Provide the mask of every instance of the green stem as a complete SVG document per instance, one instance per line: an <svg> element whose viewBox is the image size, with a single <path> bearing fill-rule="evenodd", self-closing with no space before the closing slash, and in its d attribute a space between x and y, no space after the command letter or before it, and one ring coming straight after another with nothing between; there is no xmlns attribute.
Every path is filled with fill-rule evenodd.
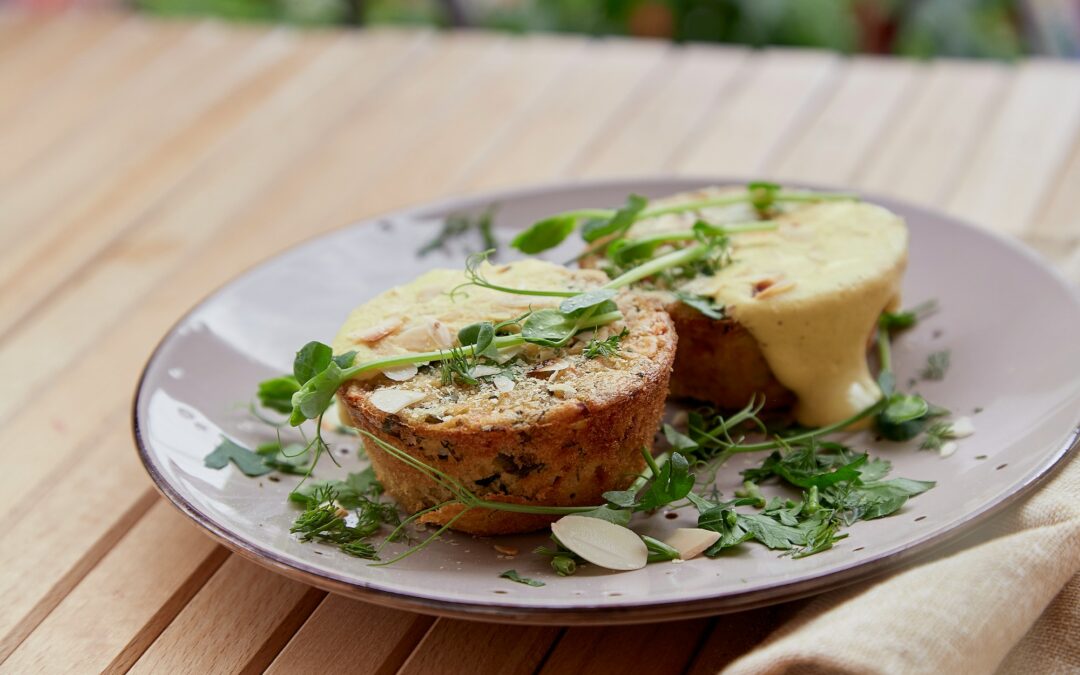
<svg viewBox="0 0 1080 675"><path fill-rule="evenodd" d="M628 271L605 284L602 288L616 289L629 285L667 269L692 262L704 256L711 249L706 243L677 250L654 259Z"/></svg>
<svg viewBox="0 0 1080 675"><path fill-rule="evenodd" d="M643 210L636 220L689 211L696 211L707 208L731 205L753 201L753 194L749 191L745 194L728 195L667 206ZM857 200L859 196L849 193L823 193L799 191L784 192L780 190L774 197L774 201L805 202L839 200Z"/></svg>
<svg viewBox="0 0 1080 675"><path fill-rule="evenodd" d="M748 452L755 452L775 449L787 445L814 438L818 436L839 431L861 420L876 414L884 407L886 400L883 398L877 402L845 420L787 437L780 437L775 441L768 441L754 444L740 445L728 448L723 452L727 455Z"/></svg>
<svg viewBox="0 0 1080 675"><path fill-rule="evenodd" d="M891 351L891 347L887 330L883 328L879 327L877 331L877 342L880 370L883 372L892 372Z"/></svg>

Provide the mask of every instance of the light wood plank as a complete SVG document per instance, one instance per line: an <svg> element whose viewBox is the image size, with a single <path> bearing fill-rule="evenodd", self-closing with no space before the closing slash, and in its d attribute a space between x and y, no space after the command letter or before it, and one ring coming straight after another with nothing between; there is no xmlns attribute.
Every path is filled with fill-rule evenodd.
<svg viewBox="0 0 1080 675"><path fill-rule="evenodd" d="M568 66L584 64L584 41L575 38L543 36L516 39L500 48L500 55L483 64L488 73L467 83L456 100L446 107L430 126L408 139L402 139L401 152L345 194L351 196L325 217L332 221L345 223L370 210L365 205L374 197L386 208L415 203L420 196L442 193L460 173L489 154L505 130L554 86L559 86Z"/></svg>
<svg viewBox="0 0 1080 675"><path fill-rule="evenodd" d="M1028 232L1033 235L1056 240L1066 240L1080 236L1080 136L1074 143L1069 159L1064 168L1059 172L1054 186L1048 198L1044 200L1033 225Z"/></svg>
<svg viewBox="0 0 1080 675"><path fill-rule="evenodd" d="M132 667L131 673L172 673L176 672L221 673L261 672L285 642L315 609L326 594L299 582L283 580L278 574L232 555L189 602Z"/></svg>
<svg viewBox="0 0 1080 675"><path fill-rule="evenodd" d="M244 135L250 148L230 148L238 154L226 154L226 162L194 176L184 201L156 213L152 223L146 223L135 238L115 244L106 264L101 265L57 296L47 308L21 300L24 279L1 288L0 302L9 308L38 309L37 321L20 324L20 331L7 339L0 362L26 349L38 349L41 337L77 324L88 345L95 336L92 326L104 329L130 306L129 302L145 293L146 284L163 277L230 215L229 205L252 197L252 188L260 188L282 168L280 164L318 139L319 126L302 126L293 134L302 140L298 143L283 143L289 133L277 133L260 118L256 124L261 133ZM138 221L155 190L130 191L130 182L120 191L118 183L116 214L110 201L97 216L105 219L105 235ZM93 245L95 220L68 237L78 240L70 245L63 240L55 242L56 262L81 259ZM36 265L29 260L24 273L55 281L63 280L64 265L46 264ZM183 158L167 154L158 161L170 164L170 171L184 169ZM338 107L310 114L314 121L344 111ZM173 152L188 152L190 139L179 138ZM211 193L201 190L208 173L221 179L211 184ZM281 103L268 109L283 126ZM286 104L296 106L294 90L285 91ZM111 299L106 305L87 301L90 296ZM155 187L163 189L174 187L170 181L158 180ZM278 143L267 143L268 133L277 135ZM258 98L248 103L252 106L260 102ZM226 173L223 169L240 170Z"/></svg>
<svg viewBox="0 0 1080 675"><path fill-rule="evenodd" d="M396 673L434 622L434 618L418 614L389 609L330 594L272 663L267 672L276 675L320 675L334 671L334 665L346 664L348 671L357 675L390 675Z"/></svg>
<svg viewBox="0 0 1080 675"><path fill-rule="evenodd" d="M640 89L603 140L581 157L570 173L580 176L619 176L652 173L666 166L684 144L696 142L693 132L704 123L709 112L722 101L737 73L747 60L747 53L742 50L718 47L692 46L678 49L650 86Z"/></svg>
<svg viewBox="0 0 1080 675"><path fill-rule="evenodd" d="M905 109L887 129L864 168L856 177L855 184L866 190L923 203L937 202L955 188L969 166L972 152L985 136L987 127L1004 94L1010 72L999 64L983 62L940 61L931 65L909 98L904 101Z"/></svg>
<svg viewBox="0 0 1080 675"><path fill-rule="evenodd" d="M264 222L248 221L244 237L235 237L230 246L203 251L199 258L201 265L187 268L182 279L159 290L106 339L99 340L92 351L66 370L63 382L57 382L44 392L40 404L24 401L18 404L25 411L0 430L0 443L37 444L53 448L53 452L35 455L34 461L21 463L18 476L0 473L0 513L14 505L95 429L97 422L122 406L144 360L156 341L183 309L232 275L235 269L251 264L280 245L275 239L265 239ZM247 151L235 146L222 165L207 168L204 175L222 181L215 189L256 201L268 188L254 181L257 176L273 179L293 158L311 152L324 131L319 112L309 113L310 125L297 125L293 134L279 132L279 113L296 112L289 105L252 126L253 134L240 134L236 139ZM186 227L213 229L228 220L229 211L220 211L221 202L205 200L205 186L196 176L185 196L157 213L157 219L146 223L150 235L135 239L117 252L102 266L103 280L87 283L104 295L89 296L76 293L71 302L101 306L113 292L131 291L130 283L147 290L144 275L109 288L106 282L116 276L126 260L129 274L170 271L157 269L169 251L159 249L155 257L152 222L165 222L171 229L171 241L182 242ZM393 64L403 64L418 44L410 38L399 40L389 36L371 48L350 45L343 53L333 52L333 61L342 69L352 68L348 86L333 77L341 71L320 72L314 82L325 80L316 98L326 105L310 107L334 112L328 124L342 120L378 90L378 85L397 72ZM358 57L383 60L382 68L368 70L351 66ZM291 222L279 228L297 238L306 235ZM112 395L84 396L84 391L91 387ZM244 172L240 182L227 179L232 170ZM294 103L302 108L308 104L302 95ZM276 137L277 143L266 143L268 133ZM303 94L303 85L286 93ZM80 415L66 414L78 408ZM308 157L317 162L317 152Z"/></svg>
<svg viewBox="0 0 1080 675"><path fill-rule="evenodd" d="M1030 227L1040 203L1053 185L1053 180L1064 164L1080 130L1080 66L1072 63L1046 60L1028 60L1018 67L1018 71L993 124L982 139L957 190L947 202L951 212L1000 232L1020 235Z"/></svg>
<svg viewBox="0 0 1080 675"><path fill-rule="evenodd" d="M575 69L560 80L558 87L549 91L528 114L517 118L515 125L502 131L498 142L478 165L464 175L457 187L476 190L549 179L566 171L605 127L616 122L615 114L633 94L636 88L646 83L668 51L657 44L612 40L589 44L588 68Z"/></svg>
<svg viewBox="0 0 1080 675"><path fill-rule="evenodd" d="M62 78L55 79L37 96L14 109L0 123L0 142L5 150L0 155L0 183L9 180L50 146L62 142L75 127L91 123L114 96L123 96L123 89L140 71L152 67L164 52L174 47L181 38L195 28L187 23L152 24L142 20L131 20L94 51L93 58L84 59L81 67L66 72Z"/></svg>
<svg viewBox="0 0 1080 675"><path fill-rule="evenodd" d="M128 449L130 441L125 414L114 414L99 422L99 435L77 449L73 455L55 466L53 471L41 485L29 486L31 497L14 505L6 515L10 524L0 534L0 563L7 572L0 576L0 605L6 609L0 615L0 660L10 653L152 505L154 496L142 467ZM65 514L51 519L47 537L42 534L40 516L43 503L55 514ZM30 444L24 447L42 449L48 447Z"/></svg>
<svg viewBox="0 0 1080 675"><path fill-rule="evenodd" d="M224 552L169 505L159 501L45 619L0 666L0 673L55 672L96 672L108 669L125 670L183 608L194 593L224 560Z"/></svg>
<svg viewBox="0 0 1080 675"><path fill-rule="evenodd" d="M105 38L122 23L127 20L125 15L118 13L92 13L66 12L54 18L16 51L0 62L0 115L20 104L23 99L38 89L45 86L54 75L81 57L86 51Z"/></svg>
<svg viewBox="0 0 1080 675"><path fill-rule="evenodd" d="M233 33L215 24L206 24L194 31L178 50L169 51L153 70L144 71L132 90L111 100L109 106L99 112L92 127L84 127L70 142L39 158L27 170L0 184L0 195L7 207L0 214L0 221L20 223L31 220L39 222L40 235L17 241L13 251L2 251L0 261L23 262L37 250L40 239L52 237L68 223L68 218L92 203L132 166L228 95L230 90L282 58L291 49L289 34L283 31L259 32L248 30ZM56 194L65 194L65 199L57 201Z"/></svg>
<svg viewBox="0 0 1080 675"><path fill-rule="evenodd" d="M563 673L589 673L595 675L623 675L630 672L650 673L655 675L680 674L690 664L696 648L712 622L705 619L659 624L605 627L568 628L544 664L541 675L557 675Z"/></svg>
<svg viewBox="0 0 1080 675"><path fill-rule="evenodd" d="M553 627L525 627L499 624L481 623L439 618L398 672L398 675L426 675L433 672L442 675L525 675L536 670L559 635L560 629Z"/></svg>
<svg viewBox="0 0 1080 675"><path fill-rule="evenodd" d="M818 114L807 121L788 147L777 153L783 157L770 168L769 175L780 180L798 180L841 186L850 181L860 165L872 151L882 132L904 109L903 104L915 79L925 68L908 61L864 57L847 60L838 76L838 83Z"/></svg>
<svg viewBox="0 0 1080 675"><path fill-rule="evenodd" d="M216 205L225 199L212 192L220 185L234 188L238 180L249 176L241 172L234 180L206 168L213 157L246 157L240 140L255 141L246 130L271 118L282 127L293 121L310 95L308 81L320 86L330 44L318 37L310 37L297 44L296 48L249 79L235 85L229 95L171 137L165 138L158 149L126 171L119 171L97 200L67 217L57 218L54 239L36 238L37 248L24 244L25 265L15 267L0 286L0 336L25 319L27 314L41 308L45 298L102 252L126 230L146 222L147 212L170 194L193 184L212 186L203 197ZM274 143L272 150L293 151L293 144ZM168 237L158 237L159 244ZM257 140L265 140L265 132Z"/></svg>
<svg viewBox="0 0 1080 675"><path fill-rule="evenodd" d="M772 50L755 59L753 67L741 70L731 91L708 117L703 129L685 149L685 154L675 160L675 165L680 173L706 175L752 177L760 174L772 156L799 135L799 121L813 114L827 92L839 66L838 58L824 53L780 50Z"/></svg>

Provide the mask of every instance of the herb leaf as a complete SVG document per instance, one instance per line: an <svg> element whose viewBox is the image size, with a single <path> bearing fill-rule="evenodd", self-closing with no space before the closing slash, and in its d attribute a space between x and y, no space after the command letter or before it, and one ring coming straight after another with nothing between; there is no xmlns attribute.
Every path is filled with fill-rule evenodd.
<svg viewBox="0 0 1080 675"><path fill-rule="evenodd" d="M223 438L222 442L209 454L204 459L204 466L213 469L222 469L231 462L245 475L251 477L257 477L270 473L273 469L267 466L260 455L247 448L242 446L227 438Z"/></svg>
<svg viewBox="0 0 1080 675"><path fill-rule="evenodd" d="M599 288L590 290L562 301L559 306L559 312L567 316L578 316L587 309L594 308L599 312L613 311L618 308L612 303L605 308L605 304L610 303L611 299L615 297L616 293L615 289Z"/></svg>
<svg viewBox="0 0 1080 675"><path fill-rule="evenodd" d="M600 356L609 357L616 355L620 350L620 344L622 339L629 335L629 331L624 327L620 333L611 336L603 340L599 340L595 338L591 339L586 345L583 351L583 355L589 359L596 358Z"/></svg>
<svg viewBox="0 0 1080 675"><path fill-rule="evenodd" d="M318 373L324 370L331 361L333 356L332 350L330 346L317 341L313 341L306 344L296 353L293 365L293 373L295 378L300 385L304 384Z"/></svg>
<svg viewBox="0 0 1080 675"><path fill-rule="evenodd" d="M282 413L290 413L292 409L292 396L301 386L293 375L285 375L260 382L258 386L257 395L260 404L269 409Z"/></svg>
<svg viewBox="0 0 1080 675"><path fill-rule="evenodd" d="M546 585L543 581L520 576L516 570L512 569L500 573L499 577L508 579L512 581L533 587L542 587Z"/></svg>
<svg viewBox="0 0 1080 675"><path fill-rule="evenodd" d="M616 211L613 217L608 220L590 220L582 228L581 236L586 242L591 243L604 237L625 232L635 221L648 204L648 200L640 195L633 194L628 197L626 205Z"/></svg>
<svg viewBox="0 0 1080 675"><path fill-rule="evenodd" d="M712 298L690 294L680 291L676 291L675 294L679 301L686 305L695 309L710 319L718 320L722 320L726 318L724 305L717 305Z"/></svg>
<svg viewBox="0 0 1080 675"><path fill-rule="evenodd" d="M554 247L563 242L575 228L577 223L577 218L571 215L556 215L538 222L516 236L511 242L511 246L526 254L536 254Z"/></svg>
<svg viewBox="0 0 1080 675"><path fill-rule="evenodd" d="M950 350L944 350L932 353L928 356L927 363L920 373L920 376L925 380L932 380L939 381L944 379L950 365Z"/></svg>
<svg viewBox="0 0 1080 675"><path fill-rule="evenodd" d="M648 511L685 498L692 490L694 483L694 476L689 473L689 464L686 458L680 453L672 453L671 459L660 468L642 499L636 510L643 511Z"/></svg>

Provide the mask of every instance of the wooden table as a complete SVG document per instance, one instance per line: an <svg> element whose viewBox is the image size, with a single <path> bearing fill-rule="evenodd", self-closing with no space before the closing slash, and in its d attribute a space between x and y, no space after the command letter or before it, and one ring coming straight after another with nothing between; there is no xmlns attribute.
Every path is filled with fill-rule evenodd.
<svg viewBox="0 0 1080 675"><path fill-rule="evenodd" d="M0 411L4 470L0 472L0 672L127 670L146 672L272 670L279 672L711 672L749 648L792 609L787 605L730 617L627 628L526 628L438 619L353 602L288 580L229 554L157 496L133 451L129 428L130 403L137 376L152 348L180 313L240 270L304 238L392 208L451 194L553 179L667 172L721 176L759 176L848 185L935 206L1030 243L1074 278L1080 278L1080 65L1035 60L1016 65L952 61L925 63L800 51L671 46L658 42L418 31L310 32L204 23L159 23L124 15L26 16L0 13Z"/></svg>

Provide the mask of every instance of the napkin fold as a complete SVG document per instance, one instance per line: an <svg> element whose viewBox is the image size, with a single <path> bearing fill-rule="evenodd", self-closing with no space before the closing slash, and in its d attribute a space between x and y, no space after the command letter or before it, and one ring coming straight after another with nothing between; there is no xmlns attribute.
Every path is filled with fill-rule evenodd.
<svg viewBox="0 0 1080 675"><path fill-rule="evenodd" d="M872 586L848 589L812 599L758 647L729 665L723 672L732 675L791 673L1080 673L1080 461L1073 457L1040 490L994 519L982 533L986 541L884 579Z"/></svg>

